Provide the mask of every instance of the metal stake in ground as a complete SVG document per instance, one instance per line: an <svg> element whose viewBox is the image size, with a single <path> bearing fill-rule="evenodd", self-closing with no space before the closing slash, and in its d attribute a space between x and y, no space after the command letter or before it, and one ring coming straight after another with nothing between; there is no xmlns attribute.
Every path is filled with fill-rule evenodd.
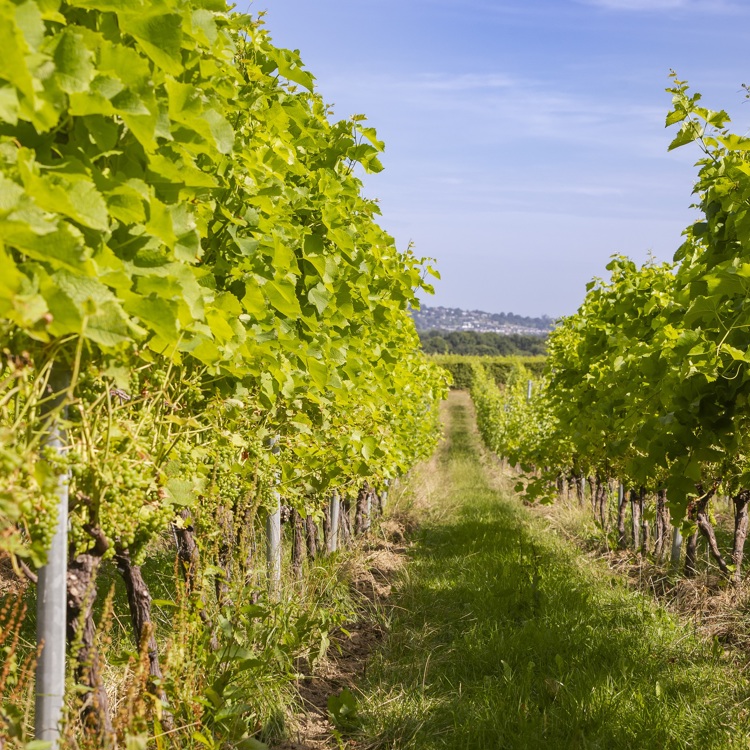
<svg viewBox="0 0 750 750"><path fill-rule="evenodd" d="M274 492L274 510L268 514L266 521L267 562L269 590L272 597L277 597L280 591L281 576L281 501L279 492Z"/></svg>
<svg viewBox="0 0 750 750"><path fill-rule="evenodd" d="M276 598L280 595L281 581L281 495L276 489L273 494L274 499L273 508L268 514L266 521L266 552L268 576L269 593L272 598ZM280 453L279 437L270 438L269 445L272 454L276 455ZM276 475L276 485L280 483L280 476Z"/></svg>
<svg viewBox="0 0 750 750"><path fill-rule="evenodd" d="M673 526L673 535L671 555L671 564L673 568L677 568L679 566L683 539L681 533L681 529L677 526Z"/></svg>
<svg viewBox="0 0 750 750"><path fill-rule="evenodd" d="M334 553L338 548L339 520L339 511L340 507L339 500L339 496L337 491L333 491L330 501L330 533L328 541L328 553Z"/></svg>
<svg viewBox="0 0 750 750"><path fill-rule="evenodd" d="M45 565L39 569L37 588L37 647L41 649L36 668L35 735L37 740L49 742L51 750L56 750L59 742L65 684L67 564L67 546L69 484L70 476L68 470L58 477L57 490L57 524ZM53 368L49 383L49 395L55 396L44 410L49 419L45 443L46 449L61 457L65 452L66 434L60 422L65 418L65 409L60 408L70 384L70 374L66 371L60 372Z"/></svg>

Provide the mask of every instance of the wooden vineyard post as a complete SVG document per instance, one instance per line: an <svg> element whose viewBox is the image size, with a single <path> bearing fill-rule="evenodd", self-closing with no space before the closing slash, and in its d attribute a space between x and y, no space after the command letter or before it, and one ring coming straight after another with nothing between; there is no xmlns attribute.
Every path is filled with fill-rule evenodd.
<svg viewBox="0 0 750 750"><path fill-rule="evenodd" d="M631 490L630 493L631 517L632 526L633 544L634 549L637 553L641 546L641 506L637 494L635 490Z"/></svg>
<svg viewBox="0 0 750 750"><path fill-rule="evenodd" d="M738 585L741 581L741 573L744 550L745 539L747 535L748 519L748 502L750 499L750 492L743 490L733 498L732 502L734 506L735 524L735 530L732 557L735 568L733 579Z"/></svg>
<svg viewBox="0 0 750 750"><path fill-rule="evenodd" d="M281 578L281 497L278 490L273 491L273 506L266 519L266 552L269 595L273 598L278 598L280 592ZM277 436L270 440L269 446L273 455L278 455L280 449ZM276 476L276 484L278 485L280 477Z"/></svg>
<svg viewBox="0 0 750 750"><path fill-rule="evenodd" d="M36 740L50 742L50 749L56 750L59 743L64 695L66 666L68 515L70 474L68 469L58 477L57 490L57 522L46 564L39 569L37 588L37 648L41 648L36 668L35 735ZM66 417L64 406L61 414L54 414L55 410L60 410L70 383L69 372L56 373L54 367L50 379L49 388L54 397L44 412L50 416L45 443L47 448L59 456L64 455L66 436L59 419Z"/></svg>
<svg viewBox="0 0 750 750"><path fill-rule="evenodd" d="M383 515L385 512L388 499L389 489L391 482L390 478L384 481L384 488L381 494L381 506Z"/></svg>
<svg viewBox="0 0 750 750"><path fill-rule="evenodd" d="M685 546L685 554L684 575L689 578L691 578L695 576L697 572L697 556L698 552L697 548L698 542L698 531L697 529L687 537L687 542Z"/></svg>
<svg viewBox="0 0 750 750"><path fill-rule="evenodd" d="M527 385L527 402L530 402L532 398L533 381L532 380L528 380Z"/></svg>

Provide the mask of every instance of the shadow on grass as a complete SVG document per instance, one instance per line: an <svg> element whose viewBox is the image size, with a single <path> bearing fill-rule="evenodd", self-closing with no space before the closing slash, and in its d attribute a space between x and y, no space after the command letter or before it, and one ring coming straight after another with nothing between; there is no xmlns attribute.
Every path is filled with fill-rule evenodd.
<svg viewBox="0 0 750 750"><path fill-rule="evenodd" d="M449 521L423 528L397 593L390 636L363 689L364 730L376 747L472 749L511 748L750 748L750 723L743 702L750 697L747 680L725 662L722 650L697 640L689 629L597 567L579 559L573 550L549 535L518 506L502 498L485 482L465 416L457 409L442 463L447 491L460 499L460 511Z"/></svg>

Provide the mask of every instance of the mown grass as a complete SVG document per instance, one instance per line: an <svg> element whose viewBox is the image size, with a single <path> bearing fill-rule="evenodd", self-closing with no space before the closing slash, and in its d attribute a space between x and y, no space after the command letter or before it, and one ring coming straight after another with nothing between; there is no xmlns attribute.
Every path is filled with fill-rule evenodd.
<svg viewBox="0 0 750 750"><path fill-rule="evenodd" d="M361 701L363 746L399 750L441 748L476 750L503 748L750 748L750 685L738 666L729 662L722 648L700 639L686 626L549 532L515 500L504 498L487 477L467 401L456 393L449 408L448 437L438 461L441 483L437 515L425 522L395 595L388 638L382 652L369 667Z"/></svg>

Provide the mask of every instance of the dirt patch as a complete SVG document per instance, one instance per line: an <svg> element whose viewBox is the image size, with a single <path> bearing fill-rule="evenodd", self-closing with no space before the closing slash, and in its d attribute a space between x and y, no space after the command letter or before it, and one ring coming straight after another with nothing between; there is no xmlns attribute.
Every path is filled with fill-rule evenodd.
<svg viewBox="0 0 750 750"><path fill-rule="evenodd" d="M0 553L0 600L6 597L19 597L24 594L29 584L28 579L24 578L19 578L18 574L14 571L11 561L7 554Z"/></svg>
<svg viewBox="0 0 750 750"><path fill-rule="evenodd" d="M332 636L328 656L317 666L315 674L305 676L297 683L301 709L290 720L289 733L293 738L272 745L273 750L335 750L340 747L335 738L334 729L328 717L328 697L339 694L346 688L355 693L357 682L366 675L369 658L382 643L385 633L376 616L378 608L387 607L394 579L406 561L407 543L407 531L403 519L389 517L380 524L376 536L367 541L354 571L352 586L363 597L359 619L347 627L347 632L337 632ZM358 747L356 740L348 739L346 746L352 750Z"/></svg>

